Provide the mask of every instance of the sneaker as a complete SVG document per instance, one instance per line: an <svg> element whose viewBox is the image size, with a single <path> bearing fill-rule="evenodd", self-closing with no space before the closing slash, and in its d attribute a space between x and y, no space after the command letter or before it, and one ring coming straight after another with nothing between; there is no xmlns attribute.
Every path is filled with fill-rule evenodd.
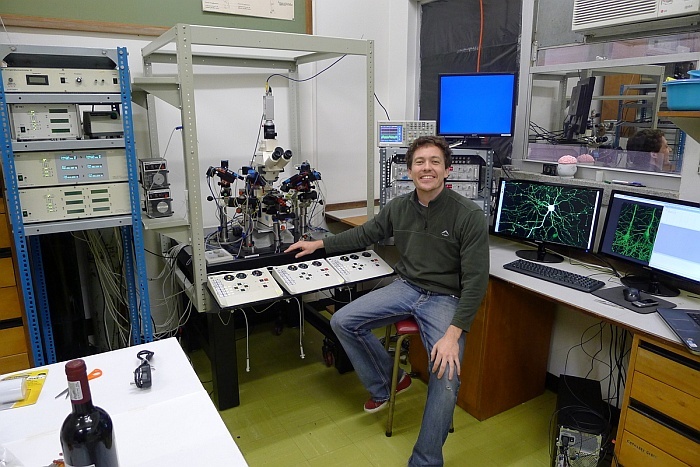
<svg viewBox="0 0 700 467"><path fill-rule="evenodd" d="M379 411L385 408L388 404L388 400L382 401L376 401L370 398L364 405L364 411L368 413L374 413ZM396 388L396 393L397 395L409 389L411 385L412 381L408 373L404 372L403 376L399 381Z"/></svg>

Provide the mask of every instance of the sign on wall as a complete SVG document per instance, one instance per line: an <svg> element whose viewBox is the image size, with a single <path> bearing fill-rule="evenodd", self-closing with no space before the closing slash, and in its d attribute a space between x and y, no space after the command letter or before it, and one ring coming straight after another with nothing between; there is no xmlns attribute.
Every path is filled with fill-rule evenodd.
<svg viewBox="0 0 700 467"><path fill-rule="evenodd" d="M202 0L202 10L206 12L251 16L288 20L294 20L294 0L248 0L244 1L228 0Z"/></svg>

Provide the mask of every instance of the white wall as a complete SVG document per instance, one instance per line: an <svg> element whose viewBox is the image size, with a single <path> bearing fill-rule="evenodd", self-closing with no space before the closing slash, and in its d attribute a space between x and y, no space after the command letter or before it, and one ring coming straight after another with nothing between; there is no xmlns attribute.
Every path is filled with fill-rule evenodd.
<svg viewBox="0 0 700 467"><path fill-rule="evenodd" d="M301 88L302 102L311 104L311 110L315 111L315 121L307 115L308 128L314 130L306 132L304 139L311 142L310 149L318 160L317 167L322 174L327 190L328 202L333 203L366 200L366 140L367 136L365 92L366 72L363 58L347 57L311 83L310 89ZM357 0L350 5L340 0L325 0L313 3L314 33L318 35L370 40L374 41L375 71L374 75L375 93L393 120L414 119L416 114L415 78L417 73L416 54L416 38L417 8L415 3L404 0ZM375 120L387 120L384 110L374 101ZM379 198L378 169L375 184L375 198ZM319 62L315 67L321 71L327 64ZM375 168L379 167L377 150Z"/></svg>

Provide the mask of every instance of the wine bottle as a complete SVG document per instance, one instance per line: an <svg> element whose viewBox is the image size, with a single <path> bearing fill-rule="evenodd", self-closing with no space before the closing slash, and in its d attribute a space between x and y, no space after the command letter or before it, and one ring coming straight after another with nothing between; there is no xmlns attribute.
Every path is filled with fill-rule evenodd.
<svg viewBox="0 0 700 467"><path fill-rule="evenodd" d="M72 407L72 411L66 418L61 428L60 437L66 467L118 467L118 462L112 420L106 411L93 405L85 362L81 359L76 359L68 362L65 368Z"/></svg>

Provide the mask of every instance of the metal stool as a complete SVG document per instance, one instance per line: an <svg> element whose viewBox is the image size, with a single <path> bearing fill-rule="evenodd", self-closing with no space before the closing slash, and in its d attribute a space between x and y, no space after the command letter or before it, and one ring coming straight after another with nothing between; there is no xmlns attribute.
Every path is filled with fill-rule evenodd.
<svg viewBox="0 0 700 467"><path fill-rule="evenodd" d="M400 365L400 357L403 340L410 336L419 334L419 328L417 322L411 317L397 322L393 325L396 329L396 333L398 336L395 346L393 371L392 372L392 385L390 393L390 397L388 404L389 411L386 428L386 436L391 438L395 403L397 382ZM385 347L388 351L391 336L392 325L386 326Z"/></svg>
<svg viewBox="0 0 700 467"><path fill-rule="evenodd" d="M391 339L391 334L392 326L396 327L396 334L398 337L395 346L393 371L392 372L392 385L390 393L390 397L388 404L389 411L385 433L387 437L392 437L392 429L396 395L396 388L398 384L398 376L400 365L400 359L402 344L404 340L412 335L419 335L419 328L417 323L414 318L410 317L399 321L386 327L386 331L384 343L386 349L388 350ZM454 432L454 425L452 420L449 431L450 433Z"/></svg>

